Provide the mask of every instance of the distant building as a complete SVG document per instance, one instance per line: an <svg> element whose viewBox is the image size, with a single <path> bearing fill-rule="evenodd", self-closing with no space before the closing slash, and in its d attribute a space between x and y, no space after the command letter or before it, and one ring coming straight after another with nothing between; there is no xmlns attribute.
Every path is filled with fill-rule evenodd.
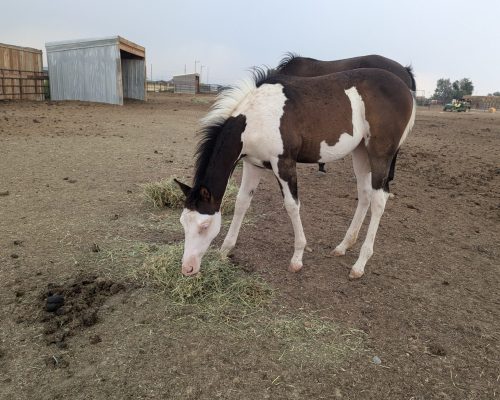
<svg viewBox="0 0 500 400"><path fill-rule="evenodd" d="M154 81L148 80L147 83L147 91L150 92L173 92L174 90L174 85L173 80L167 81L162 80Z"/></svg>
<svg viewBox="0 0 500 400"><path fill-rule="evenodd" d="M75 100L99 102L122 105L124 97L146 101L146 71L145 48L118 36L104 38L66 41L46 43L47 57L50 83L51 99L56 100Z"/></svg>
<svg viewBox="0 0 500 400"><path fill-rule="evenodd" d="M196 73L194 74L179 75L173 77L174 88L174 92L177 93L196 94L200 92L200 75Z"/></svg>
<svg viewBox="0 0 500 400"><path fill-rule="evenodd" d="M42 50L5 44L0 44L0 100L45 100L46 81L47 77L43 71L42 58Z"/></svg>

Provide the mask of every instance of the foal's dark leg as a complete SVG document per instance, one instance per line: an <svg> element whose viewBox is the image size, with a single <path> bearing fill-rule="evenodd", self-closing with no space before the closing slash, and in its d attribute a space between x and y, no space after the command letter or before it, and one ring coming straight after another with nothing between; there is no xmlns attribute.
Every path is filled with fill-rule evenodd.
<svg viewBox="0 0 500 400"><path fill-rule="evenodd" d="M318 163L318 171L322 173L326 173L325 167L325 163Z"/></svg>
<svg viewBox="0 0 500 400"><path fill-rule="evenodd" d="M388 192L390 192L389 188L389 184L394 178L396 162L399 150L399 148L394 155L392 159L390 168L387 181L386 182L386 186L384 189Z"/></svg>

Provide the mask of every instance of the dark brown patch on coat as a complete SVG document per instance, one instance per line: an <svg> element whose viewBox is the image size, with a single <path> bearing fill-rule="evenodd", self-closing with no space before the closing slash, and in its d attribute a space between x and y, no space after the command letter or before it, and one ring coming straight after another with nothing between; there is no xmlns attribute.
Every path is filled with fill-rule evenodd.
<svg viewBox="0 0 500 400"><path fill-rule="evenodd" d="M288 100L285 105L280 127L284 148L282 157L305 163L316 163L320 158L320 143L324 140L330 147L336 144L343 133L353 133L351 102L344 91L354 86L361 96L365 106L365 116L370 126L370 139L367 148L369 155L375 159L372 171L384 170L381 178L375 179L378 187L383 179L387 178L392 161L397 150L402 135L411 115L413 100L411 93L402 81L393 74L381 69L357 69L355 70L310 78L298 77L274 77L269 81L282 84Z"/></svg>

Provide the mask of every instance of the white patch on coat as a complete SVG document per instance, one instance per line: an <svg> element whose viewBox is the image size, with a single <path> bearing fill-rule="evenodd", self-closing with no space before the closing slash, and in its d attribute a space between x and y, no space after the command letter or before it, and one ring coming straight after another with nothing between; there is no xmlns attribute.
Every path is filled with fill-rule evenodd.
<svg viewBox="0 0 500 400"><path fill-rule="evenodd" d="M351 102L353 132L351 136L349 133L342 133L340 136L338 142L334 145L330 147L324 139L320 144L320 158L317 162L329 162L343 158L352 152L364 138L367 145L369 139L370 127L365 115L365 105L357 89L354 86L344 91Z"/></svg>
<svg viewBox="0 0 500 400"><path fill-rule="evenodd" d="M182 272L186 275L192 275L200 271L201 260L214 238L218 235L221 227L221 215L219 211L212 215L202 214L197 211L185 208L181 214L180 221L184 229L185 235L184 252L182 262Z"/></svg>
<svg viewBox="0 0 500 400"><path fill-rule="evenodd" d="M246 79L220 93L208 114L200 121L202 127L208 126L218 123L222 123L232 116L244 115L246 119L246 127L241 137L243 143L242 154L247 154L247 159L255 165L262 166L262 161L267 161L283 153L283 142L281 137L280 126L281 118L284 112L284 106L287 99L283 91L283 84L263 84L257 88L253 79Z"/></svg>
<svg viewBox="0 0 500 400"><path fill-rule="evenodd" d="M246 155L254 162L258 160L267 161L282 154L284 150L280 129L281 118L284 112L285 103L287 99L283 91L283 85L279 84L263 84L244 99L238 107L234 110L232 115L235 116L242 114L246 117L246 126L244 131L241 136L243 144L241 153Z"/></svg>
<svg viewBox="0 0 500 400"><path fill-rule="evenodd" d="M410 118L401 138L399 143L398 148L403 144L407 137L409 133L412 129L414 125L416 113L416 101L414 95L413 98L413 102L412 113Z"/></svg>

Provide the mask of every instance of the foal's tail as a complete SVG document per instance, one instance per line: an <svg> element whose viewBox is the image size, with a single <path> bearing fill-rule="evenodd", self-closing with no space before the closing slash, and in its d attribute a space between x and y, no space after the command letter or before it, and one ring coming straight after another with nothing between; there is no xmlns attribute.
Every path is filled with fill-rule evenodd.
<svg viewBox="0 0 500 400"><path fill-rule="evenodd" d="M410 65L408 66L405 67L405 68L410 77L411 81L411 89L414 93L416 90L416 83L414 75L412 66Z"/></svg>

